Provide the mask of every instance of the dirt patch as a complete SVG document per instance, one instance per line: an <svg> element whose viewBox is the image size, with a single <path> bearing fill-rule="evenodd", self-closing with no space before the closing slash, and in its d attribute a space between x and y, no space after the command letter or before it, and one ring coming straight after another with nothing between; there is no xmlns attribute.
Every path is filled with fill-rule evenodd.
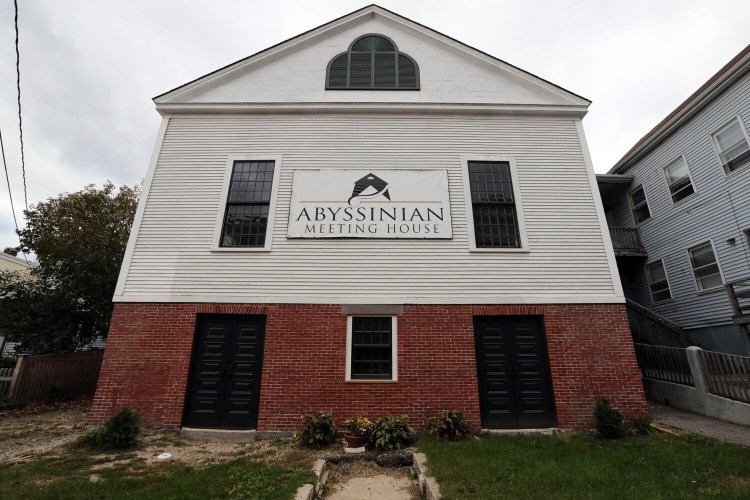
<svg viewBox="0 0 750 500"><path fill-rule="evenodd" d="M415 500L421 498L417 480L410 479L411 467L380 467L374 461L364 460L333 464L329 463L329 473L325 498L332 500L358 500L362 499Z"/></svg>
<svg viewBox="0 0 750 500"><path fill-rule="evenodd" d="M92 452L89 458L94 462L91 471L113 468L140 468L157 463L156 457L163 452L170 453L175 463L199 467L245 457L277 463L314 462L314 453L292 445L289 440L262 441L247 444L192 441L183 440L175 432L155 432L140 437L137 447L124 453L109 453ZM86 425L89 407L86 402L71 402L30 406L0 413L0 464L28 462L42 456L54 458L66 455L70 451L65 445L71 443L88 431Z"/></svg>
<svg viewBox="0 0 750 500"><path fill-rule="evenodd" d="M25 462L34 455L43 454L60 446L73 441L85 432L88 408L85 402L71 402L58 404L30 405L24 408L0 413L0 463L6 463Z"/></svg>

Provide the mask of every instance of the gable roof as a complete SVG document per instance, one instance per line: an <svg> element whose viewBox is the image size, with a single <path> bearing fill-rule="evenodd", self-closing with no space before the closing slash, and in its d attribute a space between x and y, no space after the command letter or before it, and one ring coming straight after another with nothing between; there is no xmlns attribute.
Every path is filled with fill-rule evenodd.
<svg viewBox="0 0 750 500"><path fill-rule="evenodd" d="M513 65L470 46L421 24L411 20L375 4L371 4L341 17L230 64L159 95L153 98L156 105L165 104L188 92L193 92L202 87L209 85L268 57L290 49L304 42L308 42L332 30L340 28L366 16L379 15L430 36L435 39L453 46L472 56L499 67L532 84L552 92L570 101L570 105L588 107L591 101L583 97Z"/></svg>
<svg viewBox="0 0 750 500"><path fill-rule="evenodd" d="M607 173L612 174L624 173L640 159L666 139L688 120L708 105L726 89L750 70L750 45L748 45L698 89L637 142Z"/></svg>

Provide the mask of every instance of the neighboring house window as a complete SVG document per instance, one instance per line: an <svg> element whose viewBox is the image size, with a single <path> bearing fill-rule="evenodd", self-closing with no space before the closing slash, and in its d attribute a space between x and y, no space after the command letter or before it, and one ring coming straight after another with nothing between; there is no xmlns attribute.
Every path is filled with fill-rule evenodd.
<svg viewBox="0 0 750 500"><path fill-rule="evenodd" d="M328 64L326 80L326 89L339 90L365 90L369 89L402 90L419 90L419 72L415 61L405 54L400 52L392 41L381 35L369 34L358 38L350 46L348 51L333 58Z"/></svg>
<svg viewBox="0 0 750 500"><path fill-rule="evenodd" d="M629 199L635 223L638 224L650 218L651 216L648 204L642 184L629 193Z"/></svg>
<svg viewBox="0 0 750 500"><path fill-rule="evenodd" d="M683 156L665 168L665 173L673 203L675 203L695 193L687 164Z"/></svg>
<svg viewBox="0 0 750 500"><path fill-rule="evenodd" d="M721 287L723 283L719 266L714 251L712 243L709 241L693 247L688 250L693 271L698 290L703 291Z"/></svg>
<svg viewBox="0 0 750 500"><path fill-rule="evenodd" d="M724 168L727 175L750 162L750 145L743 127L738 118L734 118L731 122L712 135L717 149L721 163Z"/></svg>
<svg viewBox="0 0 750 500"><path fill-rule="evenodd" d="M648 280L652 301L656 303L668 300L672 298L667 276L663 261L660 260L646 266Z"/></svg>
<svg viewBox="0 0 750 500"><path fill-rule="evenodd" d="M265 245L275 165L275 161L235 161L233 165L220 241L220 247L261 247Z"/></svg>
<svg viewBox="0 0 750 500"><path fill-rule="evenodd" d="M348 320L347 355L347 369L346 380L397 380L396 357L397 350L396 317L392 316L350 316Z"/></svg>

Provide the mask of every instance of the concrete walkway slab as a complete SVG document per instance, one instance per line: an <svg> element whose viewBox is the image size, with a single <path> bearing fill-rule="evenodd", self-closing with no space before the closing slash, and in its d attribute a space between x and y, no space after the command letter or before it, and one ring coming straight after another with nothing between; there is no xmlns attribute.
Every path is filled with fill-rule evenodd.
<svg viewBox="0 0 750 500"><path fill-rule="evenodd" d="M354 477L336 485L331 492L325 495L326 500L413 500L415 497L412 493L413 488L413 484L407 477L399 478L382 474L366 477Z"/></svg>
<svg viewBox="0 0 750 500"><path fill-rule="evenodd" d="M750 427L740 425L720 420L649 401L652 417L657 422L682 430L703 435L721 441L750 447Z"/></svg>

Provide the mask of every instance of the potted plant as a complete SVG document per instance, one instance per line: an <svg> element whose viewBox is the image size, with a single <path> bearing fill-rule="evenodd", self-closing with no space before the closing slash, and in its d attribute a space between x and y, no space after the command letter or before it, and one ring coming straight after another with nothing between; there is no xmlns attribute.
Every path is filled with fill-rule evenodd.
<svg viewBox="0 0 750 500"><path fill-rule="evenodd" d="M343 424L347 432L345 433L344 438L349 448L358 448L364 446L368 439L372 430L373 424L370 420L364 417L355 417L344 420Z"/></svg>

